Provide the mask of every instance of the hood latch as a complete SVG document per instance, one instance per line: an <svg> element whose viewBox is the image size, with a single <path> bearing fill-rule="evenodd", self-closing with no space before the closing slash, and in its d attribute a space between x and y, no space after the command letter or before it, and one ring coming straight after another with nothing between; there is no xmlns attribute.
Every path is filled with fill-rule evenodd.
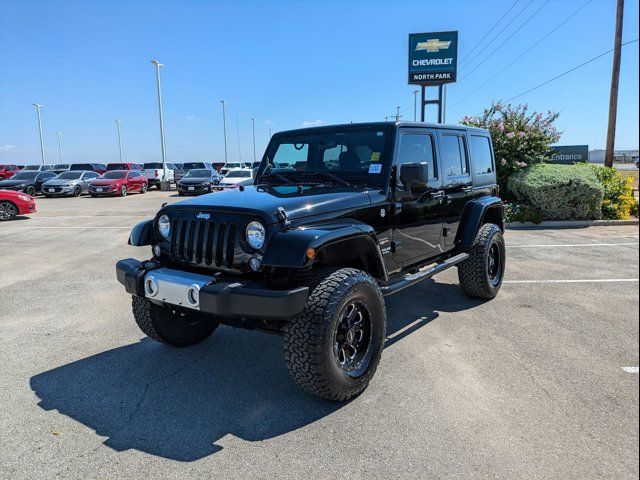
<svg viewBox="0 0 640 480"><path fill-rule="evenodd" d="M283 230L289 230L291 222L290 221L287 213L283 207L278 207L275 214L276 217L281 224L283 228Z"/></svg>

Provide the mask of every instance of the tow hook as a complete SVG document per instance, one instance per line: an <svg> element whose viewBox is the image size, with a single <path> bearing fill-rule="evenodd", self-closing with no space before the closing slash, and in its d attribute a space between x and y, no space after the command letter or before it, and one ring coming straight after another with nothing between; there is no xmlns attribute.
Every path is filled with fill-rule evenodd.
<svg viewBox="0 0 640 480"><path fill-rule="evenodd" d="M283 230L287 230L290 229L290 225L291 223L290 221L287 213L283 207L278 207L275 214L276 217L281 224L283 228Z"/></svg>

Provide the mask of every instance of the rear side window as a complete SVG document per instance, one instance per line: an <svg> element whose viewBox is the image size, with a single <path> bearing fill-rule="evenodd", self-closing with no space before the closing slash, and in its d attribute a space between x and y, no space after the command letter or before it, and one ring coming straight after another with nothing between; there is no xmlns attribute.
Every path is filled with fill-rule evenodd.
<svg viewBox="0 0 640 480"><path fill-rule="evenodd" d="M441 139L442 163L443 173L445 177L450 177L467 175L469 171L464 144L464 137L456 135L443 135Z"/></svg>
<svg viewBox="0 0 640 480"><path fill-rule="evenodd" d="M470 138L470 151L474 166L475 172L477 174L482 174L493 173L494 169L493 160L489 138L482 136L472 135Z"/></svg>
<svg viewBox="0 0 640 480"><path fill-rule="evenodd" d="M433 144L433 139L431 135L427 134L403 134L401 140L399 154L399 159L400 163L420 163L427 162L429 166L429 180L438 179Z"/></svg>

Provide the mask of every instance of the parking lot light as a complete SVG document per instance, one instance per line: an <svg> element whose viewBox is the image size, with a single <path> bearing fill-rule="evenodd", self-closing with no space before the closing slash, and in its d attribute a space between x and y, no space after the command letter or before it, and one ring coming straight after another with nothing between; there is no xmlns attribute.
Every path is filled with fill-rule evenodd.
<svg viewBox="0 0 640 480"><path fill-rule="evenodd" d="M44 105L36 103L33 103L33 106L35 106L37 111L37 117L38 121L39 133L41 153L41 159L43 166L45 163L45 154L43 138L43 129L42 124L41 109Z"/></svg>
<svg viewBox="0 0 640 480"><path fill-rule="evenodd" d="M117 125L117 131L118 141L119 153L120 163L123 163L123 153L121 137L121 125L122 121L116 119L115 122Z"/></svg>
<svg viewBox="0 0 640 480"><path fill-rule="evenodd" d="M155 59L150 62L155 65L156 69L157 89L159 115L161 139L162 160L163 166L163 175L161 183L161 189L165 189L168 185L167 179L166 160L166 151L165 134L162 103L162 96L160 76L160 68L166 66Z"/></svg>

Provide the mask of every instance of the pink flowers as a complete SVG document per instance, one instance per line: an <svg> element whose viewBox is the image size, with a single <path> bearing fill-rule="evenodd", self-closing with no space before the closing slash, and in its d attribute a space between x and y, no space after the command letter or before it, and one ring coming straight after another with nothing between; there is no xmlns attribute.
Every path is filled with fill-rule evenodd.
<svg viewBox="0 0 640 480"><path fill-rule="evenodd" d="M519 138L522 139L526 136L525 132L519 132Z"/></svg>
<svg viewBox="0 0 640 480"><path fill-rule="evenodd" d="M500 122L498 126L498 128L501 132L505 130L505 127L503 122Z"/></svg>
<svg viewBox="0 0 640 480"><path fill-rule="evenodd" d="M507 136L510 140L511 139L515 137L515 133L513 132L509 132L508 134L507 132Z"/></svg>
<svg viewBox="0 0 640 480"><path fill-rule="evenodd" d="M521 168L525 168L529 165L525 162L518 162L518 166Z"/></svg>
<svg viewBox="0 0 640 480"><path fill-rule="evenodd" d="M502 166L506 166L507 164L507 160L504 158L501 159L501 164Z"/></svg>

